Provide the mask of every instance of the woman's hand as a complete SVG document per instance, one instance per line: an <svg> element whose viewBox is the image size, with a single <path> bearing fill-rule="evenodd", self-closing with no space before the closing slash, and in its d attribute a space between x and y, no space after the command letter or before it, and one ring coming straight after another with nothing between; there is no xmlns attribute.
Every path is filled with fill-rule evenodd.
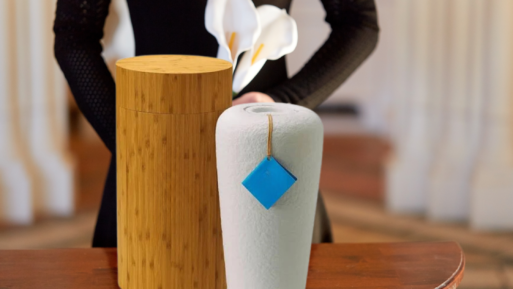
<svg viewBox="0 0 513 289"><path fill-rule="evenodd" d="M274 101L269 95L259 92L249 92L236 99L232 101L232 106L240 104L251 103L257 103L274 102Z"/></svg>

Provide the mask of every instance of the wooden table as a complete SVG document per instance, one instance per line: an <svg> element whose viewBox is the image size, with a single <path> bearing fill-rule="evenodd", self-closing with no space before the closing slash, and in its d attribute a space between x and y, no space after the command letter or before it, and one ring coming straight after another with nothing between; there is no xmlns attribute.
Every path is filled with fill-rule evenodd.
<svg viewBox="0 0 513 289"><path fill-rule="evenodd" d="M392 243L370 244L325 244L313 245L307 285L307 289L364 288L396 289L405 288L413 289L456 288L462 280L465 263L464 255L459 245L453 242L436 242L434 243ZM106 289L117 288L117 262L115 249L57 249L53 250L36 250L0 251L0 289L39 289L70 288L81 289L85 288Z"/></svg>

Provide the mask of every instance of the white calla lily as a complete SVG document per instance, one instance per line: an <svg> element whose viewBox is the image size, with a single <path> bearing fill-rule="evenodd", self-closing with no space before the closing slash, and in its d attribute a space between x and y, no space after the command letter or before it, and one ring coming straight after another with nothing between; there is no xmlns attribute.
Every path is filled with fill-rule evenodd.
<svg viewBox="0 0 513 289"><path fill-rule="evenodd" d="M259 20L255 6L251 0L208 0L205 13L205 23L206 29L218 40L219 48L217 58L223 59L232 62L235 69L238 56L243 52L249 50L254 44L260 34L260 27Z"/></svg>
<svg viewBox="0 0 513 289"><path fill-rule="evenodd" d="M297 26L295 20L286 13L285 9L279 9L278 7L270 5L263 5L257 8L257 13L261 27L261 31L259 37L249 51L244 54L239 64L235 73L233 85L233 91L238 93L256 76L267 60L275 60L291 52L296 48L298 39Z"/></svg>

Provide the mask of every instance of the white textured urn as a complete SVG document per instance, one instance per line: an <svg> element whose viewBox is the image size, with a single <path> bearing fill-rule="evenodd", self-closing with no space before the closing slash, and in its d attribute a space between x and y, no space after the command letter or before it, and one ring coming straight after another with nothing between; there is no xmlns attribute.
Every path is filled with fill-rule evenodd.
<svg viewBox="0 0 513 289"><path fill-rule="evenodd" d="M228 289L305 289L306 283L320 175L323 139L323 128L320 118L312 111L303 107L287 104L265 103L267 104L241 104L228 109L219 118L216 130L216 151L224 251ZM273 117L272 156L298 179L283 196L268 210L242 185L243 181L267 155L267 143L269 128L268 113Z"/></svg>

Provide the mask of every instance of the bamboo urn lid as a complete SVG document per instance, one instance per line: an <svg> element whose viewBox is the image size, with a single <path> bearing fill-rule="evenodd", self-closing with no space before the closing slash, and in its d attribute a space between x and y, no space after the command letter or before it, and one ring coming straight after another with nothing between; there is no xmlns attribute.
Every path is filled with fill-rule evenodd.
<svg viewBox="0 0 513 289"><path fill-rule="evenodd" d="M232 64L227 61L215 58L199 56L173 55L152 55L128 58L120 60L116 63L117 69L117 89L122 91L117 91L117 106L124 108L149 113L172 114L206 113L224 110L231 105L232 85Z"/></svg>

